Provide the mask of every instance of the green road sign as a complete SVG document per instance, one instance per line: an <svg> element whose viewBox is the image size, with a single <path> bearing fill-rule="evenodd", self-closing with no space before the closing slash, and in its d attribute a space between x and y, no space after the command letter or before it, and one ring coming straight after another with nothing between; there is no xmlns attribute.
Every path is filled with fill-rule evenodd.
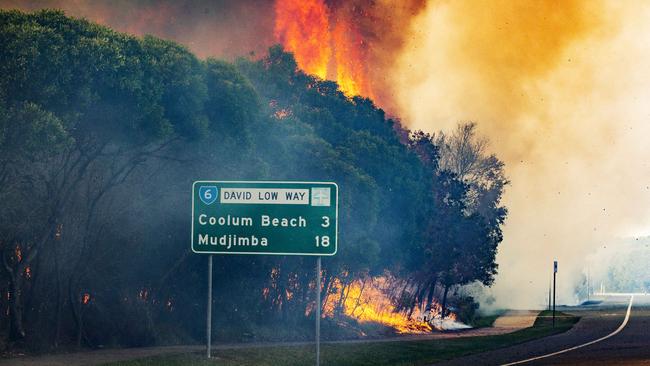
<svg viewBox="0 0 650 366"><path fill-rule="evenodd" d="M212 254L250 254L330 256L336 254L337 248L338 218L338 185L330 182L267 182L245 181L197 181L193 183L192 196L192 249L195 253Z"/></svg>

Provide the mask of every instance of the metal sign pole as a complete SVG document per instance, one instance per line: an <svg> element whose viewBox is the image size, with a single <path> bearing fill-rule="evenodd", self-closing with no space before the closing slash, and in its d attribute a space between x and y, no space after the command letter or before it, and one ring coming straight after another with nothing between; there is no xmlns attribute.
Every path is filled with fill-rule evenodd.
<svg viewBox="0 0 650 366"><path fill-rule="evenodd" d="M316 304L315 302L316 310L315 332L316 348L316 366L320 366L320 329L321 307L321 257L319 256L317 257L316 276Z"/></svg>
<svg viewBox="0 0 650 366"><path fill-rule="evenodd" d="M208 359L211 358L211 342L212 304L212 269L213 255L210 254L208 257L208 294L207 299L206 334L206 340L207 344L206 350Z"/></svg>

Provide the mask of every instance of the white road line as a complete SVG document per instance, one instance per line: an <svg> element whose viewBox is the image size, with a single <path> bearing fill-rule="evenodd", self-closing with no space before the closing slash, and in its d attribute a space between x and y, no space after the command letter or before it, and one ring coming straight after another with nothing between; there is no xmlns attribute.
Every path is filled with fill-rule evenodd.
<svg viewBox="0 0 650 366"><path fill-rule="evenodd" d="M559 351L548 354L535 357L501 365L504 366L517 365L558 355L594 344L600 342L609 338L617 334L622 331L627 324L630 316L634 295L631 295L629 303L625 317L621 325L613 332L605 336L589 342L576 346Z"/></svg>

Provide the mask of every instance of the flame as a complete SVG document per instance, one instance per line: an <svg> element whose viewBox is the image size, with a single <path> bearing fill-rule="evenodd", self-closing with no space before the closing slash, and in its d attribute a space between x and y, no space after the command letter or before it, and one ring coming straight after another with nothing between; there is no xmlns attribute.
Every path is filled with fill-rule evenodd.
<svg viewBox="0 0 650 366"><path fill-rule="evenodd" d="M328 64L331 56L329 22L329 10L323 0L281 0L276 2L275 7L276 20L275 27L275 36L284 46L287 51L292 52L300 68L323 79L327 78Z"/></svg>
<svg viewBox="0 0 650 366"><path fill-rule="evenodd" d="M372 92L366 76L367 72L364 61L366 59L365 54L364 41L353 23L346 21L338 21L334 28L333 34L334 44L335 44L336 80L340 88L345 94L350 96L357 95L364 95L368 97L372 97Z"/></svg>
<svg viewBox="0 0 650 366"><path fill-rule="evenodd" d="M91 299L91 295L88 293L84 293L82 296L81 302L85 305L89 303Z"/></svg>
<svg viewBox="0 0 650 366"><path fill-rule="evenodd" d="M16 245L14 252L15 257L17 262L21 262L22 260L22 251L19 245Z"/></svg>
<svg viewBox="0 0 650 366"><path fill-rule="evenodd" d="M293 53L299 68L305 72L316 76L322 79L330 78L337 82L340 90L348 96L363 95L369 97L373 96L369 81L367 68L368 58L367 45L353 19L362 11L360 7L353 7L349 10L343 7L332 9L322 0L310 0L306 1L292 0L278 0L275 5L276 22L275 27L275 37L284 47L288 51Z"/></svg>
<svg viewBox="0 0 650 366"><path fill-rule="evenodd" d="M439 317L441 306L436 303L432 310L432 316L425 318L425 314L418 311L409 317L406 311L397 311L395 305L390 296L390 281L384 276L375 278L354 280L350 285L344 287L339 279L334 279L332 296L328 296L323 307L324 316L333 317L337 309L339 301L342 297L342 310L344 314L362 323L371 322L379 323L394 328L400 333L419 333L430 332L433 328L430 322L431 318ZM456 318L454 314L448 314L449 319L455 321ZM342 295L341 291L346 291Z"/></svg>

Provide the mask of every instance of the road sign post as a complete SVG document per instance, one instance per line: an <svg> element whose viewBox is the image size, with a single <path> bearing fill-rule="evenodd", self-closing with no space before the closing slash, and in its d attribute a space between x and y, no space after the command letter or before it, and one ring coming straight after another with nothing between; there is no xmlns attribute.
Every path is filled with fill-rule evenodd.
<svg viewBox="0 0 650 366"><path fill-rule="evenodd" d="M192 190L192 211L191 248L194 253L208 254L208 296L206 318L207 357L211 358L212 270L212 254L282 255L306 255L317 256L316 277L316 319L315 323L316 365L320 363L321 271L321 256L334 256L337 252L338 236L338 186L332 182L216 181L195 181Z"/></svg>
<svg viewBox="0 0 650 366"><path fill-rule="evenodd" d="M208 288L207 303L206 326L206 346L207 359L211 358L211 336L212 314L212 283L213 273L212 269L213 259L213 255L208 255Z"/></svg>
<svg viewBox="0 0 650 366"><path fill-rule="evenodd" d="M316 316L315 325L315 331L316 353L316 366L320 366L320 329L321 307L321 257L319 256L317 257L316 276L316 287L315 318Z"/></svg>

